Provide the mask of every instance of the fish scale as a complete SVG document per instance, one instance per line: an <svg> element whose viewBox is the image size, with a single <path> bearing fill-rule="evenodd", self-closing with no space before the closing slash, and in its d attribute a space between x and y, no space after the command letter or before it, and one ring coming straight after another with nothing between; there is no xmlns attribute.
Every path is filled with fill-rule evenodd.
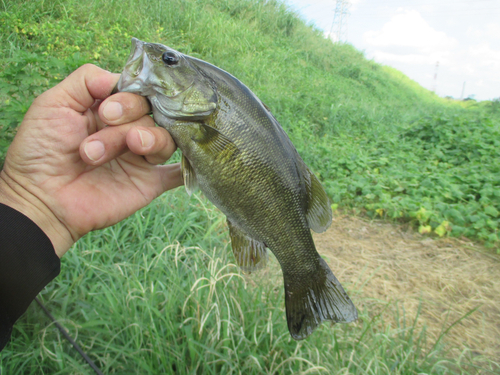
<svg viewBox="0 0 500 375"><path fill-rule="evenodd" d="M117 85L117 91L131 92L148 97L151 103L155 122L169 131L182 153L183 176L188 194L198 187L227 217L232 248L237 262L244 272L253 272L265 266L267 261L267 247L275 254L283 272L287 321L291 336L297 340L306 338L324 321L351 322L357 319L357 311L349 297L326 263L317 253L310 230L320 232L326 230L332 221L331 203L319 181L301 159L289 138L266 106L242 83L232 75L206 62L183 54L160 44L146 43L133 38L131 54Z"/></svg>

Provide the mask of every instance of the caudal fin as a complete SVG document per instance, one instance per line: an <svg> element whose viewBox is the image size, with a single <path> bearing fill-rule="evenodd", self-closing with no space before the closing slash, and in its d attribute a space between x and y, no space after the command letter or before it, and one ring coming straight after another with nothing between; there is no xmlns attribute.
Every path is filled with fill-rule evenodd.
<svg viewBox="0 0 500 375"><path fill-rule="evenodd" d="M311 334L322 322L327 320L340 323L346 323L351 322L357 319L357 311L351 300L324 260L320 258L320 271L313 277L307 280L287 280L285 275L285 301L288 326L291 336L296 340L300 340L305 338Z"/></svg>

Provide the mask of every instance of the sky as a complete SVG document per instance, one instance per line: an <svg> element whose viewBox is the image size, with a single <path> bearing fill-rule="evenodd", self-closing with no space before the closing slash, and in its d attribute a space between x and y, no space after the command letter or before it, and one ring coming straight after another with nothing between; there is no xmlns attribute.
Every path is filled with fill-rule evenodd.
<svg viewBox="0 0 500 375"><path fill-rule="evenodd" d="M448 96L458 99L470 97L479 100L489 100L500 97L500 0L349 0L346 37L343 41L348 43L364 53L365 57L376 62L396 68L421 85L443 97ZM336 0L285 0L285 2L305 20L323 31L328 35L332 28Z"/></svg>

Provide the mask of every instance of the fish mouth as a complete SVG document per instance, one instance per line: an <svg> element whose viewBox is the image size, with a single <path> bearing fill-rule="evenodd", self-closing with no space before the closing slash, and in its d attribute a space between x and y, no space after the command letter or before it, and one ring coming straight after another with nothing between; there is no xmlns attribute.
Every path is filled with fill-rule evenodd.
<svg viewBox="0 0 500 375"><path fill-rule="evenodd" d="M142 95L146 95L143 89L145 86L145 82L141 79L132 77L123 72L115 88L119 92L125 92L136 93Z"/></svg>
<svg viewBox="0 0 500 375"><path fill-rule="evenodd" d="M153 95L154 91L153 87L147 85L142 78L130 76L125 70L121 76L112 93L123 92L127 92L137 94L143 96L148 96Z"/></svg>
<svg viewBox="0 0 500 375"><path fill-rule="evenodd" d="M145 55L144 57L144 46L145 42L143 42L138 39L133 37L131 51L124 69L117 84L113 90L113 93L118 92L128 92L146 96L150 95L155 91L151 89L146 89L147 85L146 81L151 69L149 61Z"/></svg>
<svg viewBox="0 0 500 375"><path fill-rule="evenodd" d="M115 88L118 92L126 92L135 93L144 96L156 96L158 92L163 92L163 87L148 79L153 70L153 65L148 55L145 50L145 45L150 44L133 37L132 42L131 51L122 74ZM162 95L172 100L179 100L179 110L182 105L189 105L192 98L192 93L194 89L195 82L193 80L185 89L177 92L173 95L166 95L164 92Z"/></svg>
<svg viewBox="0 0 500 375"><path fill-rule="evenodd" d="M146 43L132 36L131 41L131 51L127 60L126 66L127 65L131 62L138 59L141 55L143 55L144 50L144 46Z"/></svg>

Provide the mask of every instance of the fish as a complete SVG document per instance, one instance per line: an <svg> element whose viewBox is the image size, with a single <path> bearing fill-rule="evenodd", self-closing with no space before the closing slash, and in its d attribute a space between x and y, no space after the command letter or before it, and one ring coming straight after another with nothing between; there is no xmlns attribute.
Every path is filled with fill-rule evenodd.
<svg viewBox="0 0 500 375"><path fill-rule="evenodd" d="M181 166L186 190L190 194L198 188L226 216L232 248L236 261L243 271L250 273L265 267L268 261L268 249L275 255L282 269L287 323L291 337L296 340L306 339L322 322L347 323L357 320L356 307L315 247L311 231L324 232L332 222L331 202L320 182L303 161L290 139L269 109L248 87L231 74L207 62L184 54L161 44L144 42L132 37L132 50L114 91L135 93L147 97L151 105L154 121L169 132L182 153Z"/></svg>

